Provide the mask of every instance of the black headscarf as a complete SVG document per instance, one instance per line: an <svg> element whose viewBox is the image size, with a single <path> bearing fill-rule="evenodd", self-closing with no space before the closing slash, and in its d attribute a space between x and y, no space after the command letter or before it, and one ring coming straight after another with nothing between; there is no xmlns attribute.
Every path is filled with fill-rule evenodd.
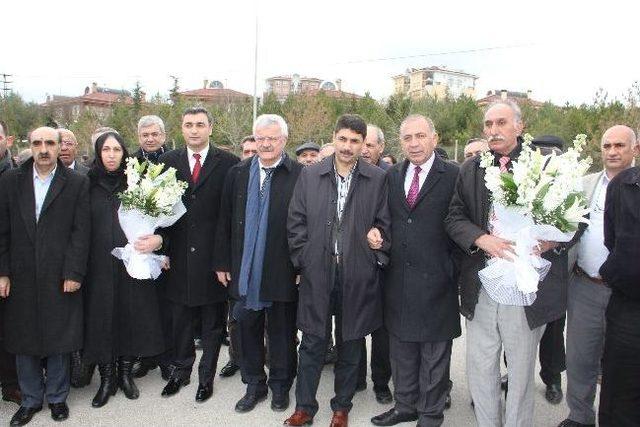
<svg viewBox="0 0 640 427"><path fill-rule="evenodd" d="M95 158L92 166L88 174L91 181L92 185L100 184L113 193L121 191L126 188L126 177L125 173L126 165L126 160L129 155L123 139L120 135L114 132L106 132L97 139L95 145ZM104 143L110 137L114 138L119 144L123 151L123 155L121 163L118 169L114 171L108 171L103 164L101 154Z"/></svg>

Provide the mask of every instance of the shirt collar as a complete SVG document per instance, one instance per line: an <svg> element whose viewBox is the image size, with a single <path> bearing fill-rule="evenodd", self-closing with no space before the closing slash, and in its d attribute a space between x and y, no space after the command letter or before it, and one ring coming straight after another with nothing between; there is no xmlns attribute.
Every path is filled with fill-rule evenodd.
<svg viewBox="0 0 640 427"><path fill-rule="evenodd" d="M337 178L345 179L353 175L353 174L357 167L360 160L358 158L351 168L347 177L343 177L338 173L337 168L335 164L335 160L334 159L333 166L334 172Z"/></svg>
<svg viewBox="0 0 640 427"><path fill-rule="evenodd" d="M199 152L199 153L201 156L201 162L203 162L207 156L210 147L209 144L207 144L204 149ZM194 151L189 147L187 147L188 156L189 160L193 158L193 154L197 153Z"/></svg>
<svg viewBox="0 0 640 427"><path fill-rule="evenodd" d="M435 160L436 153L434 152L433 152L429 159L424 163L421 165L415 165L409 161L409 165L407 170L407 174L413 173L416 168L416 166L420 166L421 170L421 172L419 173L427 172L431 169Z"/></svg>
<svg viewBox="0 0 640 427"><path fill-rule="evenodd" d="M262 169L267 169L272 168L274 169L278 167L283 161L284 157L284 152L283 154L273 165L269 166L264 166L261 161L259 157L256 156L258 160L259 167Z"/></svg>
<svg viewBox="0 0 640 427"><path fill-rule="evenodd" d="M57 170L57 163L56 165L53 169L44 179L40 179L40 177L38 173L34 163L33 167L33 171L34 181L38 180L42 182L46 182L52 179L55 174Z"/></svg>

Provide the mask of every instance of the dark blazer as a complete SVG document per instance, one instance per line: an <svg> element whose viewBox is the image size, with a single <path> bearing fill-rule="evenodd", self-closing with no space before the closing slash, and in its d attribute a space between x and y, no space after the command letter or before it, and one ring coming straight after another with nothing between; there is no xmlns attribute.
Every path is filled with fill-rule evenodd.
<svg viewBox="0 0 640 427"><path fill-rule="evenodd" d="M352 180L344 209L341 225L343 231L342 272L343 277L342 304L342 330L344 340L352 340L364 337L380 327L382 323L380 264L387 264L390 244L390 217L387 204L388 192L384 170L359 160ZM330 298L334 283L332 232L336 215L337 191L333 166L334 156L330 156L319 163L304 168L300 174L289 208L288 229L289 246L294 267L301 271L301 282L299 286L298 317L298 327L305 332L324 338L330 309ZM384 248L375 252L369 248L366 236L371 227L380 228L385 240Z"/></svg>
<svg viewBox="0 0 640 427"><path fill-rule="evenodd" d="M461 167L445 224L448 234L464 253L460 258L460 312L469 319L473 318L481 286L477 272L486 266L485 253L474 245L475 240L482 235L487 234L488 215L491 204L484 180L484 169L480 167L480 155L466 160ZM542 256L553 263L547 276L539 285L536 301L532 305L524 308L529 326L532 329L558 319L565 315L567 304L568 264L567 249L578 240L575 238L570 244L562 245L561 252L549 251Z"/></svg>
<svg viewBox="0 0 640 427"><path fill-rule="evenodd" d="M84 287L85 319L84 349L83 356L89 363L110 363L116 356L153 356L161 353L165 348L160 312L157 284L152 280L137 280L128 275L123 262L110 254L114 247L124 247L127 243L127 239L119 223L117 211L120 205L116 193L126 189L126 184L115 191L98 178L91 175L90 193L92 230L90 245L88 269Z"/></svg>
<svg viewBox="0 0 640 427"><path fill-rule="evenodd" d="M295 281L295 271L289 256L286 227L289 204L298 177L303 166L286 155L284 159L273 173L271 185L264 265L259 298L263 301L296 301L298 293ZM216 237L215 270L231 272L232 281L228 291L233 299L239 299L238 281L243 253L246 206L250 168L253 158L249 158L232 167L227 175L223 193Z"/></svg>
<svg viewBox="0 0 640 427"><path fill-rule="evenodd" d="M143 148L139 148L133 155L133 157L137 158L140 162L142 162L148 159L145 155L145 152L141 149ZM166 145L165 143L160 149L161 151L160 156L164 155L170 151ZM155 162L151 161L153 162L151 163L157 163Z"/></svg>
<svg viewBox="0 0 640 427"><path fill-rule="evenodd" d="M74 169L75 171L83 175L87 175L89 168L84 165L78 160L77 159L75 160Z"/></svg>
<svg viewBox="0 0 640 427"><path fill-rule="evenodd" d="M600 274L607 284L613 289L613 293L635 301L640 301L640 167L633 167L618 174L608 185L606 198L604 220L604 244L610 252L606 260L600 268Z"/></svg>
<svg viewBox="0 0 640 427"><path fill-rule="evenodd" d="M71 293L63 293L63 281L67 279L83 283L86 271L90 232L88 178L68 169L59 160L56 171L43 204L39 220L36 225L33 177L33 159L29 159L19 168L6 172L0 181L0 276L9 276L11 281L10 295L5 302L5 348L12 354L43 356L66 353L81 348L83 331L82 290Z"/></svg>
<svg viewBox="0 0 640 427"><path fill-rule="evenodd" d="M457 284L454 269L453 255L454 245L449 238L443 224L448 211L459 167L444 161L436 154L433 165L420 190L417 201L412 210L407 203L404 187L405 176L409 165L408 161L396 164L387 173L389 189L389 204L392 222L392 247L389 267L385 270L384 295L384 318L387 329L402 341L417 342L438 342L450 340L461 334L459 315Z"/></svg>
<svg viewBox="0 0 640 427"><path fill-rule="evenodd" d="M166 253L170 258L171 267L167 272L162 288L164 296L173 302L193 307L226 301L228 291L218 281L214 271L213 256L216 229L224 180L228 170L240 160L236 156L210 145L209 151L204 161L197 185L192 184L186 148L171 151L161 156L159 162L164 163L166 168L173 167L177 170L176 175L178 179L188 182L189 186L182 198L187 211L174 225L162 231Z"/></svg>

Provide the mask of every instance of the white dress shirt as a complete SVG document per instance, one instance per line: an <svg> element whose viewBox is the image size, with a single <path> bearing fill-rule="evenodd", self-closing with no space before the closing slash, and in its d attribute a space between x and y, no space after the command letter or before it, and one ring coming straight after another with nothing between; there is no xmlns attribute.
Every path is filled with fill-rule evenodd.
<svg viewBox="0 0 640 427"><path fill-rule="evenodd" d="M273 165L269 166L267 166L263 165L263 164L259 158L258 159L260 175L260 187L261 189L263 184L265 177L266 179L266 173L263 168L275 168L279 166L279 165L282 161L282 157L280 157Z"/></svg>
<svg viewBox="0 0 640 427"><path fill-rule="evenodd" d="M599 269L606 259L609 253L608 249L604 246L604 230L603 225L604 211L607 188L610 181L605 171L595 187L590 207L590 223L581 238L578 244L578 253L577 264L588 276L595 278L600 278Z"/></svg>
<svg viewBox="0 0 640 427"><path fill-rule="evenodd" d="M200 160L201 167L205 166L204 165L205 160L207 156L210 146L207 144L205 148L199 152L196 152L187 147L188 158L190 170L191 173L193 173L193 170L196 163L196 159L193 156L193 154L197 153L201 155Z"/></svg>
<svg viewBox="0 0 640 427"><path fill-rule="evenodd" d="M418 175L419 179L419 186L418 193L422 188L422 186L434 163L435 153L433 153L428 160L420 166L421 170ZM410 162L405 175L404 187L405 195L408 195L409 190L411 186L415 172L416 165Z"/></svg>
<svg viewBox="0 0 640 427"><path fill-rule="evenodd" d="M44 179L41 179L34 165L33 170L34 195L35 197L35 212L36 222L38 222L42 207L47 194L54 176L57 169L57 165Z"/></svg>

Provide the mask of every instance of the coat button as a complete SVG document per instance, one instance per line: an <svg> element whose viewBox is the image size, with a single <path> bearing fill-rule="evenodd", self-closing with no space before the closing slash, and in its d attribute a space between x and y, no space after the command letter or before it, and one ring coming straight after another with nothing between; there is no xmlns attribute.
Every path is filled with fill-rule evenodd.
<svg viewBox="0 0 640 427"><path fill-rule="evenodd" d="M331 226L331 221L327 221L327 226Z"/></svg>
<svg viewBox="0 0 640 427"><path fill-rule="evenodd" d="M410 217L407 221L407 223L411 224L412 223L412 219Z"/></svg>
<svg viewBox="0 0 640 427"><path fill-rule="evenodd" d="M196 251L196 248L195 247L191 247L190 249L190 253L191 251L192 253Z"/></svg>

